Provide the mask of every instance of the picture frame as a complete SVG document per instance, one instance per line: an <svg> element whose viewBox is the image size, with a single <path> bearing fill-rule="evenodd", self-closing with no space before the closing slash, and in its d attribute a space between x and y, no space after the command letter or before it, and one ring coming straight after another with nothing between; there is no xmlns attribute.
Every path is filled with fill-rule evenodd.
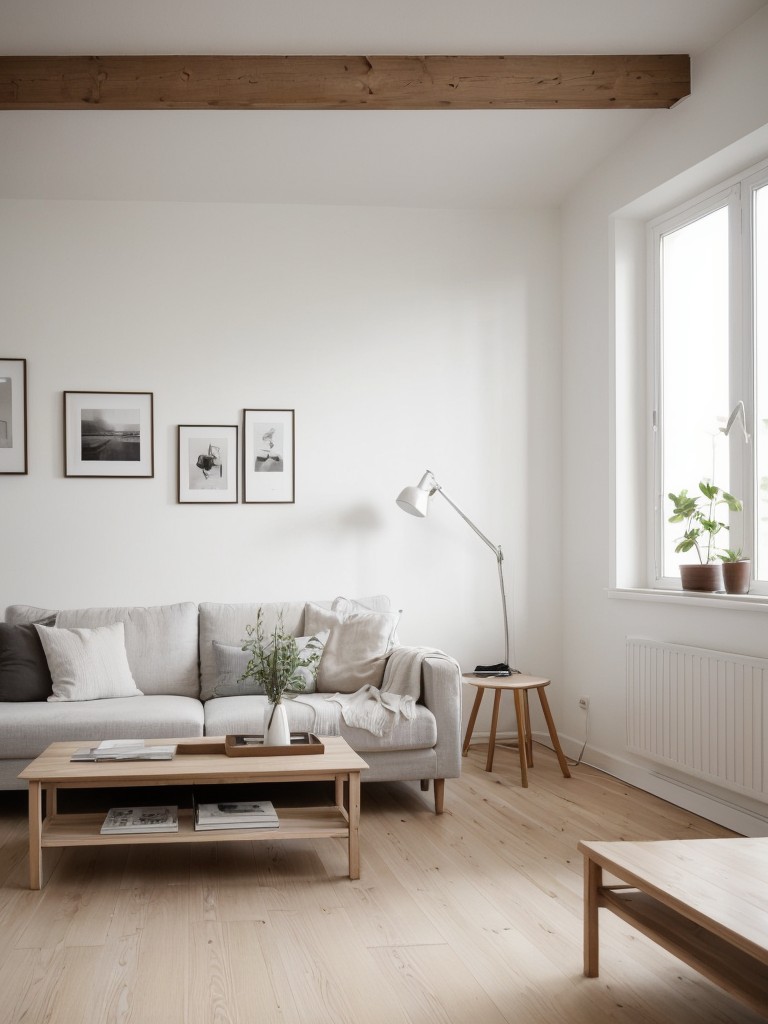
<svg viewBox="0 0 768 1024"><path fill-rule="evenodd" d="M153 392L93 391L65 391L64 396L64 427L65 477L118 478L141 477L150 478L154 476Z"/></svg>
<svg viewBox="0 0 768 1024"><path fill-rule="evenodd" d="M295 417L293 409L245 409L243 415L243 503L295 503Z"/></svg>
<svg viewBox="0 0 768 1024"><path fill-rule="evenodd" d="M237 425L178 425L178 503L235 503L239 502L238 478L239 456L239 429Z"/></svg>
<svg viewBox="0 0 768 1024"><path fill-rule="evenodd" d="M27 422L27 367L25 358L0 358L0 474L26 475L28 471Z"/></svg>

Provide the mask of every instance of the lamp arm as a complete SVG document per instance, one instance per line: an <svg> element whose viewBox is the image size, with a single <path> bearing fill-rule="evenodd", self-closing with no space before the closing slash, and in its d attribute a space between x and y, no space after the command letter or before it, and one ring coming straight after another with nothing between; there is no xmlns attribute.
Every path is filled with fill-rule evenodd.
<svg viewBox="0 0 768 1024"><path fill-rule="evenodd" d="M499 561L503 558L500 547L493 544L489 539L445 492L441 485L434 481L435 489L471 528L494 553Z"/></svg>
<svg viewBox="0 0 768 1024"><path fill-rule="evenodd" d="M507 606L503 574L503 555L501 547L493 544L489 539L461 509L447 494L444 490L432 476L435 491L439 492L447 502L493 552L497 561L503 615L504 625L505 653L504 664L509 666L509 628Z"/></svg>

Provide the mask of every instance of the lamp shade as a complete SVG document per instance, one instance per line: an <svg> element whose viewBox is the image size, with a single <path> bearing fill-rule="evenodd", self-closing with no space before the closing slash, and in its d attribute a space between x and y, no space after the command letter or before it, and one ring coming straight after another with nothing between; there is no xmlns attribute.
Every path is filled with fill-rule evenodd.
<svg viewBox="0 0 768 1024"><path fill-rule="evenodd" d="M439 488L431 471L427 470L417 486L410 486L403 489L396 500L396 504L404 511L417 517L426 517L429 509L429 498Z"/></svg>
<svg viewBox="0 0 768 1024"><path fill-rule="evenodd" d="M419 517L426 517L428 510L430 493L416 486L409 486L403 489L396 500L397 505L404 511L412 515Z"/></svg>

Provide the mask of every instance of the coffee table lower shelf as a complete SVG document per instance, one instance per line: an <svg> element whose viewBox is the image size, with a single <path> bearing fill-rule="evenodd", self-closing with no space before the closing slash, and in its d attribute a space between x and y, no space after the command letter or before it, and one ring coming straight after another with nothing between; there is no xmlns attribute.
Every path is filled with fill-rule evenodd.
<svg viewBox="0 0 768 1024"><path fill-rule="evenodd" d="M44 848L83 846L155 844L242 841L276 841L292 839L349 838L349 826L346 814L336 807L317 807L295 808L277 808L279 827L271 829L237 828L195 831L192 813L190 809L179 809L179 832L156 832L117 834L101 834L100 830L106 814L59 814L44 820L40 845Z"/></svg>

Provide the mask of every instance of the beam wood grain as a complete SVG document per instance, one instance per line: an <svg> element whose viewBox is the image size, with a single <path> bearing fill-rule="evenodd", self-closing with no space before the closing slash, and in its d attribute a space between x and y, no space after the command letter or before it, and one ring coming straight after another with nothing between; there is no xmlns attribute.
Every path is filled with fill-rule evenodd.
<svg viewBox="0 0 768 1024"><path fill-rule="evenodd" d="M690 58L686 54L652 55L461 56L271 56L155 55L127 56L0 56L0 110L61 109L401 109L635 109L668 108L690 93Z"/></svg>

